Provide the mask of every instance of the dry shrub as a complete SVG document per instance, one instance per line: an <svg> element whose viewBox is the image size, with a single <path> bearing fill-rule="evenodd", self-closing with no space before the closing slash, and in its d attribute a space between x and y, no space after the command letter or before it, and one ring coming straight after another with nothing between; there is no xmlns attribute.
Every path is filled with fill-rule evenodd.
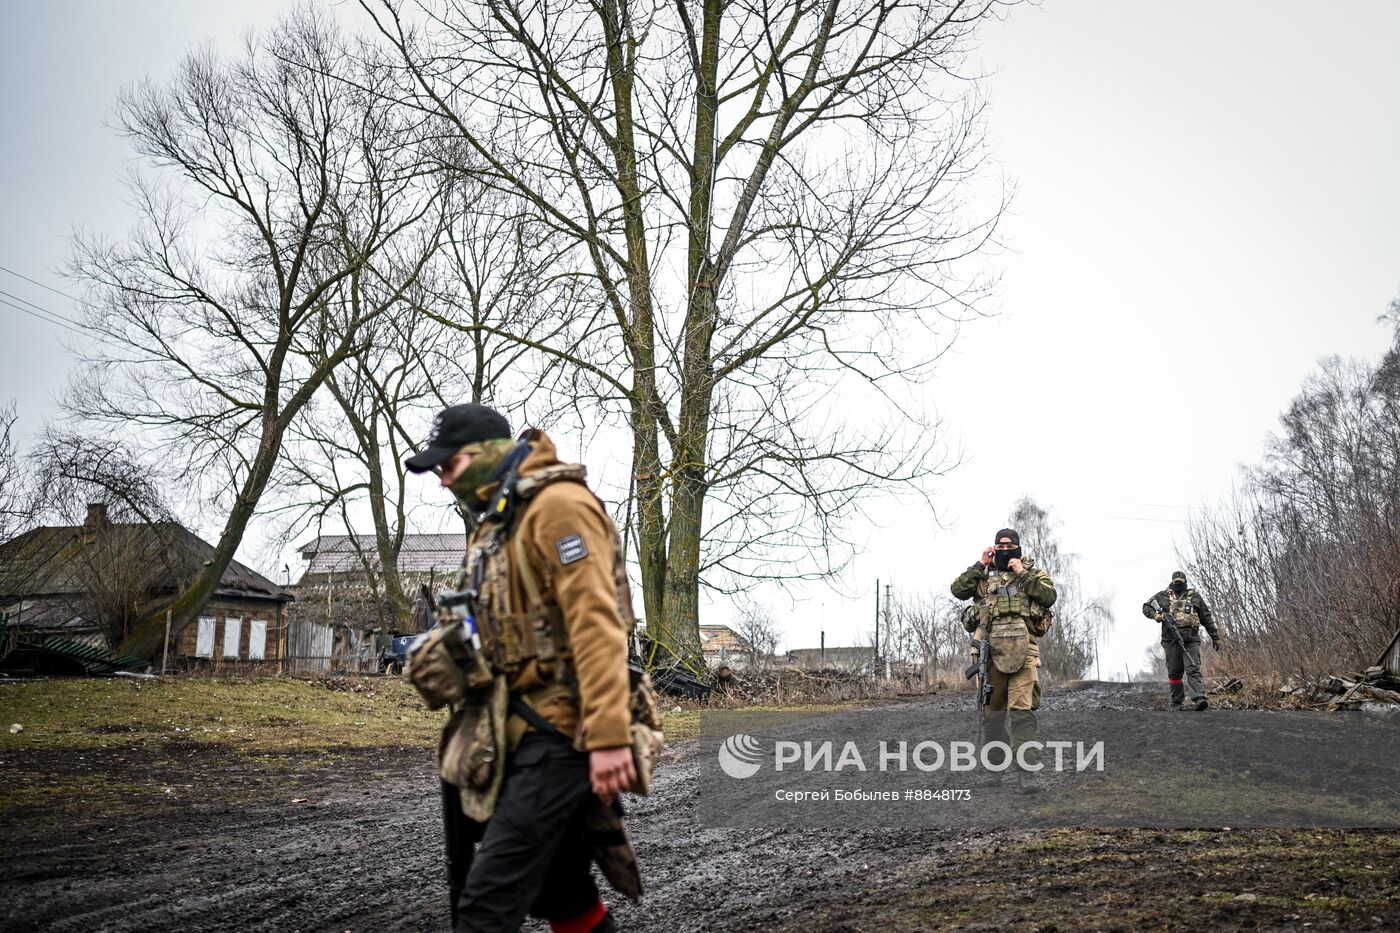
<svg viewBox="0 0 1400 933"><path fill-rule="evenodd" d="M1248 679L1261 673L1328 673L1359 669L1373 663L1400 626L1400 579L1392 565L1400 547L1400 303L1393 301L1389 317L1396 325L1395 342L1378 363L1334 358L1324 359L1281 418L1281 433L1270 437L1263 462L1248 470L1240 486L1216 509L1190 525L1184 564L1222 621L1230 647L1218 670Z"/></svg>

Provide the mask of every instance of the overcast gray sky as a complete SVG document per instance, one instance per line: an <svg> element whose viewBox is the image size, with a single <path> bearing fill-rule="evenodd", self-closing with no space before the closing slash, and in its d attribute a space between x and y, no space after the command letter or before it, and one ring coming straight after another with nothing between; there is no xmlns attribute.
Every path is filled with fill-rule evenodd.
<svg viewBox="0 0 1400 933"><path fill-rule="evenodd" d="M968 326L927 392L968 461L934 488L942 526L927 512L887 503L874 509L880 523L840 589L801 587L796 605L774 593L762 594L784 625L786 646L815 645L822 624L829 644L849 644L870 629L876 576L902 590L939 590L982 549L1021 493L1052 508L1092 590L1113 591L1116 627L1103 651L1105 678L1136 668L1158 633L1137 608L1169 575L1185 517L1227 490L1321 354L1376 356L1387 337L1374 319L1400 290L1400 28L1400 3L1104 2L1049 0L987 30L981 56L996 73L986 82L997 161L1019 192L1003 232L1011 250L995 261L1004 279L993 318ZM64 292L72 288L57 277L73 227L118 233L129 223L120 183L128 150L103 124L118 87L145 75L166 76L184 51L204 41L232 49L245 28L269 25L288 3L0 1L0 192L0 265ZM17 399L25 432L37 429L69 373L60 329L0 303L0 399ZM0 270L0 290L71 315L66 298ZM729 607L709 605L710 620L727 621Z"/></svg>

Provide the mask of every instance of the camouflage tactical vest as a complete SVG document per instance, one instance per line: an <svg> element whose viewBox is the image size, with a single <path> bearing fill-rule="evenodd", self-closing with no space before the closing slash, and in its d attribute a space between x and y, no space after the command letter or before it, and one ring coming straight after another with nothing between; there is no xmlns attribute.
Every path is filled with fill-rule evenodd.
<svg viewBox="0 0 1400 933"><path fill-rule="evenodd" d="M993 662L1000 672L1010 674L1020 671L1027 662L1034 631L1038 630L1045 611L1020 590L1016 575L1008 571L992 571L987 574L979 589L983 592L978 601L979 620L991 643ZM1027 572L1034 568L1034 560L1027 558L1022 563Z"/></svg>
<svg viewBox="0 0 1400 933"><path fill-rule="evenodd" d="M476 621L483 652L496 672L512 678L532 659L545 683L558 685L554 693L566 690L576 698L577 690L572 663L573 654L561 608L544 590L541 579L525 554L525 541L514 533L535 495L547 485L563 481L585 484L586 468L577 464L559 464L521 478L515 486L516 513L509 525L493 525L480 532L457 581L459 588L466 583L475 561L481 561L481 578L476 607ZM630 635L635 623L621 539L614 529L614 582L619 613ZM519 575L526 595L526 605L517 606L510 584L512 565Z"/></svg>
<svg viewBox="0 0 1400 933"><path fill-rule="evenodd" d="M1195 591L1188 588L1181 597L1171 597L1168 607L1168 614L1179 629L1191 631L1198 627L1200 622L1194 601Z"/></svg>

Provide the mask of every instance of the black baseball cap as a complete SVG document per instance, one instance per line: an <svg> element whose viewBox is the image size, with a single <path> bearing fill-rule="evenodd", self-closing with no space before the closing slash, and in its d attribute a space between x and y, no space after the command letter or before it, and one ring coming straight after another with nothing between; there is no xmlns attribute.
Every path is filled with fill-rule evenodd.
<svg viewBox="0 0 1400 933"><path fill-rule="evenodd" d="M512 436L509 424L505 417L492 408L475 403L465 403L445 408L436 416L432 425L426 447L404 461L406 468L413 473L426 472L446 461L466 445L492 439L508 439Z"/></svg>
<svg viewBox="0 0 1400 933"><path fill-rule="evenodd" d="M1009 528L1003 528L997 532L994 538L994 543L999 543L1003 537L1011 539L1012 543L1019 546L1020 542L1020 538L1018 532Z"/></svg>

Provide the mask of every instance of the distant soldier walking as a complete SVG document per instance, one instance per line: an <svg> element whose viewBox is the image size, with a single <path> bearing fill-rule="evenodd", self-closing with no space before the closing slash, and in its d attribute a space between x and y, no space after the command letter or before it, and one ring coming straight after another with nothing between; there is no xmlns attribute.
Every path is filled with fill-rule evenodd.
<svg viewBox="0 0 1400 933"><path fill-rule="evenodd" d="M1017 531L1005 528L997 532L993 546L985 549L979 559L955 579L951 587L952 595L959 600L976 599L970 623L976 639L990 645L989 679L993 689L986 708L986 739L1007 742L1015 753L1036 738L1035 700L1039 662L1038 638L1048 633L1051 618L1048 611L1058 597L1053 583L1046 571L1034 567L1033 559L1023 558ZM1017 770L1021 791L1032 794L1040 789L1032 771ZM1040 763L1033 747L1020 758L1033 767Z"/></svg>
<svg viewBox="0 0 1400 933"><path fill-rule="evenodd" d="M1180 641L1164 628L1161 641L1165 652L1171 695L1171 709L1182 710L1188 694L1194 711L1205 711L1208 707L1200 665L1200 628L1205 628L1211 638L1212 647L1220 651L1223 641L1207 604L1197 591L1189 587L1186 575L1182 570L1172 573L1170 585L1143 604L1143 614L1165 626L1172 625L1180 635Z"/></svg>

